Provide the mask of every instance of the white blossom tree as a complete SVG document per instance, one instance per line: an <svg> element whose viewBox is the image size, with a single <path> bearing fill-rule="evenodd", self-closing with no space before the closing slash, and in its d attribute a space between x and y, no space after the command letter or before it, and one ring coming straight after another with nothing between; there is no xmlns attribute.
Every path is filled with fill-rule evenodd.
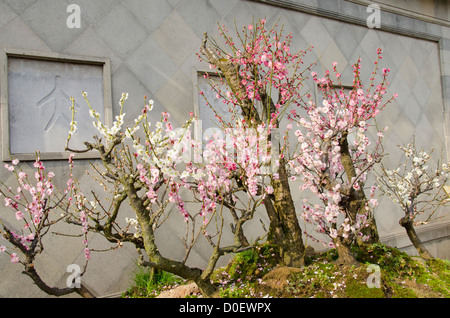
<svg viewBox="0 0 450 318"><path fill-rule="evenodd" d="M437 163L436 167L430 167L431 151L417 150L414 141L406 146L399 146L405 157L405 161L401 166L394 170L388 170L381 164L381 172L377 178L381 190L395 203L403 210L404 216L399 220L399 224L404 227L412 243L417 250L421 257L429 259L433 257L423 244L415 230L414 226L428 222L439 208L449 203L449 196L445 191L444 187L449 178L449 168L448 163ZM427 218L422 221L418 220L421 215Z"/></svg>

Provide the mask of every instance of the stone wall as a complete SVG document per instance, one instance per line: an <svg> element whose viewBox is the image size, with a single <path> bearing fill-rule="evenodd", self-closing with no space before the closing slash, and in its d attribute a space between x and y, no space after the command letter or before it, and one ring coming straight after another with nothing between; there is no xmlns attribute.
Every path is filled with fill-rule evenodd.
<svg viewBox="0 0 450 318"><path fill-rule="evenodd" d="M337 61L344 83L351 80L351 66L361 56L364 76L370 75L377 48L383 48L383 66L390 68L391 93L399 93L398 100L387 108L380 117L379 125L390 127L385 134L385 151L391 154L386 161L387 166L395 167L400 161L396 145L410 142L414 134L419 145L435 148L436 154L443 148L444 156L448 155L450 135L448 128L450 101L450 24L447 17L436 11L422 15L420 4L412 13L380 1L380 28L369 28L366 23L370 14L367 10L368 1L288 0L282 1L260 0L95 0L0 0L0 47L27 52L39 52L40 56L68 56L107 60L110 70L107 89L111 100L104 101L112 106L112 115L117 115L119 99L124 91L130 94L125 106L128 120L134 118L140 111L146 95L155 101L155 112L169 111L176 122L183 123L191 111L201 115L202 110L198 97L198 72L207 70L207 66L199 62L196 56L205 30L212 36L217 36L217 23L224 24L228 29L249 24L252 18L265 18L270 26L277 21L294 36L293 49L303 49L314 46L304 63L320 58L317 70L320 75L323 66L330 69L332 62ZM111 294L127 289L134 266L136 254L132 247L125 247L117 251L94 254L83 281L99 295ZM53 235L38 266L49 282L63 286L67 276L66 269L69 264L84 264L81 244L70 238ZM46 297L20 271L19 266L12 266L5 255L0 255L0 297ZM413 253L398 222L401 212L384 197L376 214L378 224L383 240ZM418 230L437 257L449 258L448 240L450 224L445 218L449 211L444 209L438 213L443 218L430 225L424 226ZM160 237L174 256L179 255L177 241L182 235L176 222L166 227ZM81 10L81 28L67 28L68 5L75 2ZM50 157L45 163L49 170L53 170L62 182L67 175L67 162ZM93 181L82 173L89 167L87 160L79 160L77 174L87 186ZM202 267L208 254L199 247L196 252L195 264ZM91 245L100 249L108 246L101 237L93 237ZM429 7L440 8L442 1L425 1ZM0 177L5 183L13 181L2 169ZM82 103L81 91L76 98ZM2 111L9 105L1 104ZM3 96L6 88L0 87ZM0 207L2 214L7 211Z"/></svg>

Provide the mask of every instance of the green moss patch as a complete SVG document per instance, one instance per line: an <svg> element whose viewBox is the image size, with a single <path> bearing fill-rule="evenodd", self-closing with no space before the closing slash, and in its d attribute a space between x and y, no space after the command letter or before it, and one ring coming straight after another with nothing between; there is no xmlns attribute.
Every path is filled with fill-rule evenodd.
<svg viewBox="0 0 450 318"><path fill-rule="evenodd" d="M274 297L291 298L295 297L304 298L443 298L450 298L450 262L445 260L426 260L416 257L412 257L394 248L381 244L353 248L353 252L358 262L357 266L342 266L334 263L338 256L336 250L330 250L322 254L310 252L305 260L306 265L301 268L294 268L283 266L278 256L277 247L269 244L264 244L253 249L237 254L227 266L216 269L212 279L218 290L217 296L223 298L237 297L242 298ZM149 286L144 294L148 297L153 297L160 291L171 287L163 286L174 283L166 276L154 287L155 291L150 291L153 287L140 280L140 286Z"/></svg>

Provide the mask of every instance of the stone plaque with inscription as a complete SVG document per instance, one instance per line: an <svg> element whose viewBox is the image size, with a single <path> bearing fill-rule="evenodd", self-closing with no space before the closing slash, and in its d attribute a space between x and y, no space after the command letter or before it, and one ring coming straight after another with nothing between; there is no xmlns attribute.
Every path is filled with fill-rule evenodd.
<svg viewBox="0 0 450 318"><path fill-rule="evenodd" d="M72 149L82 149L84 141L92 141L94 135L98 134L89 115L89 107L82 95L83 91L87 92L90 103L105 121L108 117L105 111L104 67L100 64L83 63L73 60L40 59L23 56L9 56L7 60L7 81L8 89L7 102L7 117L3 110L3 123L7 120L8 131L7 132L8 138L5 142L9 144L8 152L15 157L33 154L38 151L44 154L54 154L63 153L72 119L71 102L71 97L75 97L75 120L77 124L77 131L72 137L70 145ZM7 156L4 148L3 157Z"/></svg>

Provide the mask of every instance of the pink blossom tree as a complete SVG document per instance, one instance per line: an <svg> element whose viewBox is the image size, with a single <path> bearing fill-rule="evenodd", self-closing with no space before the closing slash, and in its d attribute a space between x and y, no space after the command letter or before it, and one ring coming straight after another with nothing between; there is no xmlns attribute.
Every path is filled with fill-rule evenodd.
<svg viewBox="0 0 450 318"><path fill-rule="evenodd" d="M14 217L5 214L0 217L0 236L9 243L9 247L0 246L0 252L8 254L13 264L22 265L24 269L23 273L30 277L38 287L49 295L60 296L75 293L88 298L94 297L84 284L69 286L65 288L54 287L49 285L41 278L35 265L35 261L42 254L50 229L65 218L71 207L64 204L70 198L72 191L72 179L67 180L67 188L60 192L53 182L55 175L52 171L47 171L38 154L33 166L35 170L34 175L30 175L22 169L18 159L13 159L11 164L6 164L5 168L15 175L17 182L16 186L7 185L2 182L0 192L4 199L4 205L10 213L14 213ZM80 277L85 273L87 267L89 251L87 247L86 227L81 234L84 238L86 263Z"/></svg>
<svg viewBox="0 0 450 318"><path fill-rule="evenodd" d="M378 61L382 58L380 48L375 68L369 81L369 86L365 87L360 78L361 59L353 66L354 76L352 87L346 91L339 80L341 76L337 71L337 63L333 63L333 74L326 70L324 78L319 78L315 72L312 73L313 78L323 96L322 100L318 102L311 101L306 105L307 116L292 114L291 118L296 121L300 129L295 131L301 150L289 163L303 182L301 189L313 192L322 204L304 201L304 217L307 221L317 224L317 232L327 234L332 240L329 245L338 249L340 263L355 263L349 247L355 242L377 242L379 238L373 211L378 204L375 194L375 184L370 187L370 197L365 194L369 174L384 155L382 144L383 133L377 130L374 120L380 112L395 96L386 100L388 69L383 69L380 84L374 85L379 68ZM377 132L376 140L370 140L366 132L371 128ZM333 75L339 84L334 84Z"/></svg>
<svg viewBox="0 0 450 318"><path fill-rule="evenodd" d="M200 58L206 60L210 66L227 86L226 90L221 89L219 85L213 83L212 87L220 98L228 105L230 113L234 114L231 122L225 122L219 118L219 122L226 128L232 128L243 124L249 129L257 127L263 128L267 137L268 149L272 153L273 149L279 149L279 142L270 143L272 132L280 129L280 121L288 106L301 103L302 93L301 89L304 79L301 72L302 58L306 52L294 53L290 52L291 35L285 37L275 28L266 31L265 25L266 21L262 19L255 25L251 24L238 33L239 43L235 42L224 27L218 27L225 43L223 47L205 34L201 50ZM280 156L273 161L275 165L268 175L270 182L271 195L264 198L264 205L270 220L269 239L280 248L281 257L286 265L293 266L302 266L304 262L304 255L305 249L288 179L288 174L285 156ZM274 103L273 95L278 95L278 101ZM210 45L206 45L209 39Z"/></svg>

